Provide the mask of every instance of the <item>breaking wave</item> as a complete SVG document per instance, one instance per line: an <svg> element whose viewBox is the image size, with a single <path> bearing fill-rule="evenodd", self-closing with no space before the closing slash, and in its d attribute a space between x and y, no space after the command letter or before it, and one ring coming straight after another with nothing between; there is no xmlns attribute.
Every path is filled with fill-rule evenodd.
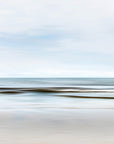
<svg viewBox="0 0 114 144"><path fill-rule="evenodd" d="M29 88L31 87L26 88L22 87L24 88L15 87L17 88L13 87L0 87L0 94L13 94L28 93L53 93L53 95L57 96L73 98L84 98L99 99L114 99L114 96L108 96L109 95L107 94L107 96L97 96L92 95L91 97L91 95L87 96L83 96L84 95L82 94L82 96L81 96L77 94L81 93L93 93L93 94L95 93L114 93L114 89L106 88L108 89L104 88L91 88L75 87L33 87ZM66 94L68 93L73 93L75 94L76 92L76 95L68 94L70 95L65 95ZM55 95L58 93L60 95ZM63 96L62 94L64 93L64 94Z"/></svg>

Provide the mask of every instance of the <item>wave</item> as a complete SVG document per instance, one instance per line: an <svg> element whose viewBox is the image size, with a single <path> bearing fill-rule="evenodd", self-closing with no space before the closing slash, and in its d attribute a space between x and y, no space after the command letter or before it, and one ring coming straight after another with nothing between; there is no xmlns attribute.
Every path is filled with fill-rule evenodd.
<svg viewBox="0 0 114 144"><path fill-rule="evenodd" d="M74 98L79 98L92 99L114 99L114 97L109 97L111 96L106 97L105 95L105 97L101 96L103 97L99 96L81 96L67 95L55 95L61 97Z"/></svg>
<svg viewBox="0 0 114 144"><path fill-rule="evenodd" d="M27 88L24 88L10 87L11 88L7 87L0 87L0 93L5 94L11 94L26 93L30 92L35 93L114 93L114 89L106 89L90 88L74 87L41 87L39 88L35 87L29 88L31 87Z"/></svg>

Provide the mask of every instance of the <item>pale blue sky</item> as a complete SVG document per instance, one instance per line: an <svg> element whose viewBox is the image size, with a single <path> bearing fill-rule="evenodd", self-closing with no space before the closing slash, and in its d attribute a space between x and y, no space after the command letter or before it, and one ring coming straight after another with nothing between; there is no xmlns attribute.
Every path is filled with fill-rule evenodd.
<svg viewBox="0 0 114 144"><path fill-rule="evenodd" d="M114 1L112 0L50 0L0 0L0 77L114 77L114 15Z"/></svg>

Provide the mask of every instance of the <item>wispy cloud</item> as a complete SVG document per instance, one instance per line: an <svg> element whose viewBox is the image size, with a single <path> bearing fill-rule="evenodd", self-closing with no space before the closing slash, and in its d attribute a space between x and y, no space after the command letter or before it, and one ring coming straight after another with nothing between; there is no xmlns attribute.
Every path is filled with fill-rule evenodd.
<svg viewBox="0 0 114 144"><path fill-rule="evenodd" d="M50 0L22 0L18 1L14 0L1 0L0 3L0 66L1 72L0 76L26 76L24 75L33 76L97 76L113 76L113 72L114 70L113 66L114 42L113 38L114 36L114 8L113 10L114 0L75 0L60 0L56 1Z"/></svg>

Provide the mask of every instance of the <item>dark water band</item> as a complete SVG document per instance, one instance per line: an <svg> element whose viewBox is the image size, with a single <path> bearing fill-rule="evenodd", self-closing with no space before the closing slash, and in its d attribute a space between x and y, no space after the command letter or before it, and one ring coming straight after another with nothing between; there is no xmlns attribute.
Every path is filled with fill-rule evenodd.
<svg viewBox="0 0 114 144"><path fill-rule="evenodd" d="M11 88L1 87L0 89L0 93L7 94L11 94L22 93L26 93L30 92L35 93L114 93L114 89L101 89L85 88L81 88L77 87L79 88L73 87L47 87L39 88L33 87L35 88L31 87L33 88Z"/></svg>

